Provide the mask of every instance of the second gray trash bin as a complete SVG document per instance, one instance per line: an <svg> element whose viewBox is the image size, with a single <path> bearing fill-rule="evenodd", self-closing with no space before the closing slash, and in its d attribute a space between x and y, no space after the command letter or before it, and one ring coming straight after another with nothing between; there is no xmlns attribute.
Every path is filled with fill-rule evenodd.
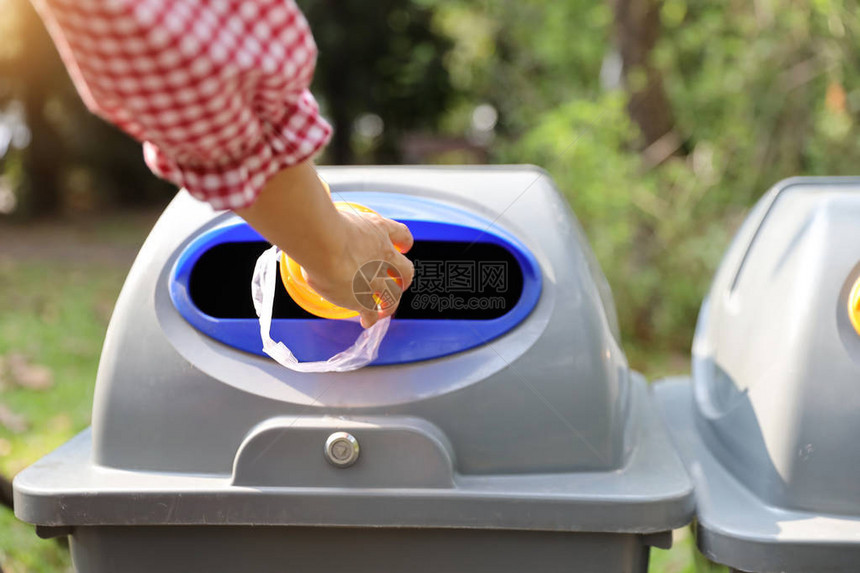
<svg viewBox="0 0 860 573"><path fill-rule="evenodd" d="M802 178L783 181L759 202L740 230L723 261L701 311L694 342L692 379L657 382L654 392L670 431L691 472L696 488L699 547L707 557L742 571L800 573L851 572L860 570L860 320L860 298L853 298L860 290L860 242L860 178Z"/></svg>
<svg viewBox="0 0 860 573"><path fill-rule="evenodd" d="M168 208L142 249L120 296L108 331L97 380L92 428L21 473L15 481L16 513L46 535L69 535L75 564L80 573L175 571L523 572L644 572L650 545L668 546L671 529L687 524L693 511L691 483L654 410L643 378L630 371L618 341L612 297L571 212L542 171L526 167L500 168L362 168L322 169L337 199L353 200L408 224L417 240L412 255L429 284L413 284L373 366L345 374L296 374L260 354L259 330L247 296L253 260L267 245L232 214L217 213L183 193ZM283 298L276 303L274 331L304 360L317 359L354 340L358 325L306 317ZM437 293L440 268L446 281Z"/></svg>

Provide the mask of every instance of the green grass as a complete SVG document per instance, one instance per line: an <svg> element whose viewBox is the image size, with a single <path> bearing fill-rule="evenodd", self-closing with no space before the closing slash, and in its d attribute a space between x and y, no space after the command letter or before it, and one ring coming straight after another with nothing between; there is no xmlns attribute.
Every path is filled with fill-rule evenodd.
<svg viewBox="0 0 860 573"><path fill-rule="evenodd" d="M18 434L0 426L0 467L5 475L12 475L59 445L88 425L97 363L109 314L127 269L93 263L2 261L0 267L0 354L21 353L34 363L47 366L53 373L54 384L48 391L40 391L8 386L0 395L0 400L12 411L26 419L28 430ZM69 567L68 553L55 542L41 540L34 535L32 527L17 522L8 511L0 510L0 560L6 573L44 573L64 571Z"/></svg>
<svg viewBox="0 0 860 573"><path fill-rule="evenodd" d="M652 549L650 554L649 573L728 573L728 568L711 563L697 550L691 527L674 531L672 548L668 550Z"/></svg>
<svg viewBox="0 0 860 573"><path fill-rule="evenodd" d="M0 402L27 420L28 429L18 434L0 426L0 469L6 476L14 474L61 444L88 425L97 365L106 326L128 266L118 263L107 264L83 256L79 262L46 258L24 261L4 258L0 254L0 357L19 352L34 363L46 366L53 372L54 385L49 390L39 391L7 385L0 388ZM71 571L68 551L58 542L38 539L31 526L18 522L10 512L0 507L0 560L4 573L57 573ZM671 551L652 550L650 573L684 573L725 572L723 568L711 568L696 551L689 528L675 532L675 543ZM86 244L102 242L125 245L139 243L150 223L146 220L129 231L110 221L87 235ZM680 359L672 357L638 365L649 375L676 369Z"/></svg>

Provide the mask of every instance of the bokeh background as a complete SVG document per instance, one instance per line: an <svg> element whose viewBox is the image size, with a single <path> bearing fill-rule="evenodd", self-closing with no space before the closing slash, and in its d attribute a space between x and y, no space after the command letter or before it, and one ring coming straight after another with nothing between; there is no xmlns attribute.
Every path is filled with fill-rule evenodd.
<svg viewBox="0 0 860 573"><path fill-rule="evenodd" d="M857 0L374 0L297 0L310 20L320 51L314 91L336 135L318 161L323 164L380 163L534 163L547 169L578 214L613 289L630 363L652 377L685 371L698 307L720 256L749 207L775 182L788 176L858 174L860 163L860 10ZM111 308L136 249L175 189L151 176L143 163L139 144L85 111L37 15L25 0L0 0L0 470L7 478L87 425L99 350ZM59 543L39 540L0 506L0 565L7 573L68 571L68 555ZM680 531L674 551L656 552L652 572L709 571L712 567L694 552L688 531Z"/></svg>

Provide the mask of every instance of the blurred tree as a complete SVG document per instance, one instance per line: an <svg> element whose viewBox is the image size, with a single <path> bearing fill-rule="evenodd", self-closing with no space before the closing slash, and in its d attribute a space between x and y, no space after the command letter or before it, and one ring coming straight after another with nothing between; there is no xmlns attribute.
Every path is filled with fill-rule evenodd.
<svg viewBox="0 0 860 573"><path fill-rule="evenodd" d="M359 0L303 0L300 4L310 22L319 51L314 87L334 128L334 137L329 147L330 159L337 164L353 163L355 157L353 140L355 121L365 114L370 114L370 134L380 140L368 159L373 162L396 162L398 158L398 140L405 131L421 128L434 129L452 93L452 85L443 61L450 42L431 25L433 12L419 0L378 0L374 2Z"/></svg>
<svg viewBox="0 0 860 573"><path fill-rule="evenodd" d="M628 109L631 118L637 125L642 135L642 145L646 149L652 145L652 163L659 163L680 150L681 139L673 132L675 122L671 104L664 88L662 74L652 61L653 53L661 34L660 7L661 3L656 0L612 0L613 7L616 43L620 54L623 75L629 96ZM663 149L656 149L658 145Z"/></svg>
<svg viewBox="0 0 860 573"><path fill-rule="evenodd" d="M63 153L59 132L47 116L48 103L53 94L64 89L65 74L49 37L36 13L28 3L6 1L7 17L14 18L14 27L12 31L17 42L6 48L0 69L4 82L3 100L15 99L22 102L26 124L30 132L30 144L23 150L21 159L24 172L22 210L26 215L48 216L57 214L60 208L61 164Z"/></svg>
<svg viewBox="0 0 860 573"><path fill-rule="evenodd" d="M76 93L54 45L36 12L27 0L1 0L4 45L0 52L0 107L11 101L20 102L24 110L24 120L30 133L29 144L17 153L10 151L4 160L6 164L19 160L21 176L16 186L19 199L18 216L24 218L54 216L67 208L94 209L102 205L136 206L164 200L173 194L174 188L154 177L144 165L140 145L122 132L89 113Z"/></svg>

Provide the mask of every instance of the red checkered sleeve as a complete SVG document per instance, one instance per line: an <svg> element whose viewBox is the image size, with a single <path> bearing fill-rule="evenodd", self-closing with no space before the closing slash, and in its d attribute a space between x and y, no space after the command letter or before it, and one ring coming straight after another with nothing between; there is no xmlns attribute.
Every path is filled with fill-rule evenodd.
<svg viewBox="0 0 860 573"><path fill-rule="evenodd" d="M318 107L308 88L315 68L316 47L306 20L293 0L32 0L45 21L78 90L89 109L144 142L144 160L156 174L185 188L194 196L211 204L215 209L236 209L252 204L267 180L280 170L310 158L330 137L331 127L320 117Z"/></svg>

